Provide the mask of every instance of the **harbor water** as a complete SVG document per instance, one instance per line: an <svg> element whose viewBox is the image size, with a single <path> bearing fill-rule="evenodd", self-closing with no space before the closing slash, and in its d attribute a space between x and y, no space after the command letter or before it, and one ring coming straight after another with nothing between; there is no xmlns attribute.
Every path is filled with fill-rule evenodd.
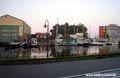
<svg viewBox="0 0 120 78"><path fill-rule="evenodd" d="M48 47L48 58L60 57L69 56L75 56L86 55L101 54L113 52L120 52L120 47L117 45L110 45L106 46L91 46L87 47L77 46L56 46ZM47 47L45 46L41 46L38 48L30 48L26 49L22 48L10 49L5 49L4 47L0 47L0 61L5 60L10 60L25 59L30 59L43 58L47 58Z"/></svg>

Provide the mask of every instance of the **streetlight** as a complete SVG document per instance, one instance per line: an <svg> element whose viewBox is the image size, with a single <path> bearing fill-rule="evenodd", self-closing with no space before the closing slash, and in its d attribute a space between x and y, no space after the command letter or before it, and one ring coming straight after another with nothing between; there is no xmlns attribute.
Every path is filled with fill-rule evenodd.
<svg viewBox="0 0 120 78"><path fill-rule="evenodd" d="M46 28L47 26L47 60L48 58L48 44L49 38L48 40L49 30L49 21L47 20L45 20L45 24L44 27Z"/></svg>

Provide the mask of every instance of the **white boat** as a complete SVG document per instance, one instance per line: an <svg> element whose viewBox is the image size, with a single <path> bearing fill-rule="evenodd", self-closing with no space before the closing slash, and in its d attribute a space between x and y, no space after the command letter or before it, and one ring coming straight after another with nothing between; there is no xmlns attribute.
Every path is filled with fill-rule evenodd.
<svg viewBox="0 0 120 78"><path fill-rule="evenodd" d="M61 44L63 39L55 39L56 43L57 43Z"/></svg>
<svg viewBox="0 0 120 78"><path fill-rule="evenodd" d="M77 33L69 36L74 39L75 41L76 39L76 42L74 41L71 43L79 45L83 45L83 33Z"/></svg>
<svg viewBox="0 0 120 78"><path fill-rule="evenodd" d="M69 36L74 39L75 41L76 39L76 42L74 41L71 43L79 46L89 46L91 43L90 39L86 39L84 38L83 33L77 33Z"/></svg>
<svg viewBox="0 0 120 78"><path fill-rule="evenodd" d="M106 45L118 45L118 42L105 42Z"/></svg>
<svg viewBox="0 0 120 78"><path fill-rule="evenodd" d="M82 46L84 42L83 43L83 39L81 39L77 40L77 42L78 46Z"/></svg>
<svg viewBox="0 0 120 78"><path fill-rule="evenodd" d="M81 46L86 46L86 47L91 45L91 41L88 39L81 39L80 41L79 39L78 45Z"/></svg>
<svg viewBox="0 0 120 78"><path fill-rule="evenodd" d="M83 46L90 46L91 44L91 40L89 39L84 39L83 42Z"/></svg>
<svg viewBox="0 0 120 78"><path fill-rule="evenodd" d="M105 42L106 45L112 45L112 43L110 42Z"/></svg>
<svg viewBox="0 0 120 78"><path fill-rule="evenodd" d="M59 34L55 39L55 40L54 44L57 45L61 45L63 40L63 38L62 34Z"/></svg>
<svg viewBox="0 0 120 78"><path fill-rule="evenodd" d="M99 42L92 42L91 45L96 46L101 46L105 45L105 43Z"/></svg>

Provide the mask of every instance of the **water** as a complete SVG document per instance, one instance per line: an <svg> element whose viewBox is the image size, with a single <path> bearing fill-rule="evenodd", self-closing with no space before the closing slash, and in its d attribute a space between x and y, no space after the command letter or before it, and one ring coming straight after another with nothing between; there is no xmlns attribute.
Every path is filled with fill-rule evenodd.
<svg viewBox="0 0 120 78"><path fill-rule="evenodd" d="M61 46L49 47L48 50L48 58L60 57L69 56L74 56L87 55L98 54L102 54L112 52L120 52L120 49L118 45L114 45L110 46L92 46L88 47L72 46ZM5 60L23 59L27 59L32 58L32 59L41 58L47 58L47 50L45 46L40 46L42 47L37 48L23 49L25 48L10 49L5 49L4 47L0 47L0 61Z"/></svg>

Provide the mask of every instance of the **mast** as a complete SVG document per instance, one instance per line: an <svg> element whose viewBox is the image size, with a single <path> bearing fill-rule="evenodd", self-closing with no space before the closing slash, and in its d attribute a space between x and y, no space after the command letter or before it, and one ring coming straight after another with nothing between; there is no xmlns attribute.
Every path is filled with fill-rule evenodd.
<svg viewBox="0 0 120 78"><path fill-rule="evenodd" d="M65 22L64 33L64 39L66 39L66 34L67 36L66 31L66 24Z"/></svg>
<svg viewBox="0 0 120 78"><path fill-rule="evenodd" d="M74 35L75 33L75 24L73 25L74 27Z"/></svg>
<svg viewBox="0 0 120 78"><path fill-rule="evenodd" d="M91 36L91 25L90 27L89 34L89 39Z"/></svg>
<svg viewBox="0 0 120 78"><path fill-rule="evenodd" d="M58 35L58 19L57 17L57 21L56 30L56 39Z"/></svg>
<svg viewBox="0 0 120 78"><path fill-rule="evenodd" d="M84 28L83 24L81 24L83 29L82 28L83 36L83 40L85 38L84 35L85 31L84 33Z"/></svg>
<svg viewBox="0 0 120 78"><path fill-rule="evenodd" d="M78 30L78 25L77 28L77 33L79 33Z"/></svg>

